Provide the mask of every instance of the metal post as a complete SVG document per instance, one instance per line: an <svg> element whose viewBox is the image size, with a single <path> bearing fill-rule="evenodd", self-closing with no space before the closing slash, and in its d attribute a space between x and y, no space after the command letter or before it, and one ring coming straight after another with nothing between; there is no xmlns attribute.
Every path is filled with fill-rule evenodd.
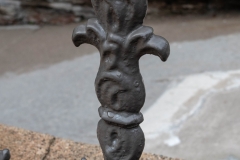
<svg viewBox="0 0 240 160"><path fill-rule="evenodd" d="M97 96L102 106L98 109L101 119L98 124L97 134L104 156L104 160L138 160L140 157L144 148L145 141L144 134L139 125L144 119L140 111L144 104L145 100L145 90L142 78L139 69L139 59L146 54L152 54L160 57L162 61L166 61L170 53L170 47L168 42L163 38L153 34L153 30L151 27L143 26L143 20L146 14L147 6L147 0L91 0L94 9L96 13L96 18L88 20L87 24L76 27L73 33L73 42L77 47L84 43L88 43L94 45L100 51L101 61L99 69L95 82L95 88Z"/></svg>
<svg viewBox="0 0 240 160"><path fill-rule="evenodd" d="M7 150L1 150L0 153L0 160L10 160L10 156L11 158L9 150L5 149Z"/></svg>

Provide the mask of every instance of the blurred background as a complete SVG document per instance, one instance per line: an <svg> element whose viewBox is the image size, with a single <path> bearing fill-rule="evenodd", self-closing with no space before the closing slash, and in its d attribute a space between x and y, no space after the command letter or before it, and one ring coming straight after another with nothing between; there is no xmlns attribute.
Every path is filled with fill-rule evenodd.
<svg viewBox="0 0 240 160"><path fill-rule="evenodd" d="M75 22L79 22L85 19L90 18L94 16L94 12L91 6L91 0L0 0L0 25L15 24L63 24ZM151 8L149 10L150 13L157 13L161 15L171 15L175 14L179 15L186 14L209 14L213 15L213 16L222 11L227 11L238 10L240 6L240 2L237 0L227 0L229 1L221 0L160 0L149 0Z"/></svg>
<svg viewBox="0 0 240 160"><path fill-rule="evenodd" d="M171 54L167 62L162 62L155 56L143 56L140 61L140 68L144 81L147 95L145 104L142 110L145 120L141 125L146 137L146 143L145 152L153 153L190 160L240 160L240 46L240 0L149 0L149 9L143 25L153 26L155 34L163 36L171 43ZM79 24L85 23L87 19L95 16L89 0L0 0L0 123L56 136L84 143L97 144L96 129L99 118L97 109L100 105L95 94L94 82L99 66L99 55L96 49L92 46L85 44L76 49L71 40L72 31Z"/></svg>

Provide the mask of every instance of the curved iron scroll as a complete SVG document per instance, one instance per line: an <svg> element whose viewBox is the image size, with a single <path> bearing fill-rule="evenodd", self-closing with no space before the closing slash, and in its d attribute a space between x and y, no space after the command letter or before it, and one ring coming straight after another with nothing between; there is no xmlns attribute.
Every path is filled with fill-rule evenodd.
<svg viewBox="0 0 240 160"><path fill-rule="evenodd" d="M97 131L100 144L103 151L105 160L117 160L121 159L128 160L138 160L143 150L145 141L143 133L139 125L143 120L143 116L140 111L144 104L145 100L145 89L139 67L139 59L146 54L152 54L158 56L162 61L166 61L170 53L170 47L168 42L162 37L153 34L153 30L151 27L143 26L143 20L145 16L147 8L147 0L92 0L92 4L95 10L97 18L93 19L89 19L86 25L80 25L74 29L72 38L74 43L77 47L84 43L88 43L94 45L100 51L101 60L99 70L95 82L95 88L97 96L101 104L99 110L99 114L102 119L99 122Z"/></svg>

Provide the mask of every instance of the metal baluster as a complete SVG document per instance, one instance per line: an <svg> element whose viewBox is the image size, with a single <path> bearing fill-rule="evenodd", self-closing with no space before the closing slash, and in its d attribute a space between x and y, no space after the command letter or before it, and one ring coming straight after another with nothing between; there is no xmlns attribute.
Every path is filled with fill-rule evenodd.
<svg viewBox="0 0 240 160"><path fill-rule="evenodd" d="M11 158L9 150L5 149L6 150L1 150L0 153L0 160L10 160L10 156Z"/></svg>
<svg viewBox="0 0 240 160"><path fill-rule="evenodd" d="M84 43L92 44L100 51L101 60L99 70L95 82L95 88L97 96L102 106L98 109L101 119L98 124L97 134L104 156L104 160L138 160L140 157L144 148L145 141L144 134L139 125L144 119L140 111L144 104L145 100L145 88L139 68L139 59L146 54L152 54L158 56L162 61L166 61L170 53L170 47L168 42L162 37L153 34L153 30L151 27L143 26L143 20L146 14L147 6L147 0L91 0L93 6L96 13L96 18L90 19L85 25L81 25L75 28L73 34L73 42L77 47Z"/></svg>

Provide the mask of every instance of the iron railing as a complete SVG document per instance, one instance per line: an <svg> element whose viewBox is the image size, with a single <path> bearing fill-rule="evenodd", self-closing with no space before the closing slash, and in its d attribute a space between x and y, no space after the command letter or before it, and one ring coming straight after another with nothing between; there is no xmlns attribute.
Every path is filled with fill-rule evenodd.
<svg viewBox="0 0 240 160"><path fill-rule="evenodd" d="M0 160L10 160L10 156L11 158L9 150L5 149L6 150L1 150L0 153Z"/></svg>
<svg viewBox="0 0 240 160"><path fill-rule="evenodd" d="M166 61L170 53L170 47L168 42L162 37L153 34L153 30L151 27L143 26L143 20L146 14L147 8L147 0L91 0L92 4L96 14L96 18L90 19L85 25L81 25L75 28L73 32L73 42L77 47L84 43L92 44L99 50L101 58L99 70L95 82L95 87L96 93L101 105L98 110L101 118L98 124L97 134L104 156L104 160L138 160L140 157L144 148L145 141L144 134L139 125L144 119L140 111L144 104L145 100L145 88L139 68L139 59L146 54L152 54L158 56L162 61Z"/></svg>

